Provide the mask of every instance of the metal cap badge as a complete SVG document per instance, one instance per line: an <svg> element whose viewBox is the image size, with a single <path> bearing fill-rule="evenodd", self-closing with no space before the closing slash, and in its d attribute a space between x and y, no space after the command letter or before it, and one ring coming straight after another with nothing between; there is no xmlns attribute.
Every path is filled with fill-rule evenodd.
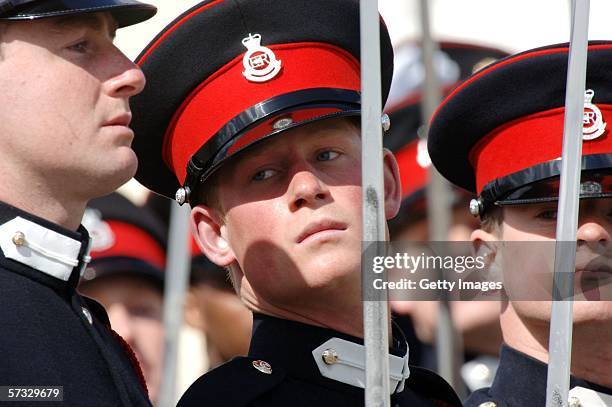
<svg viewBox="0 0 612 407"><path fill-rule="evenodd" d="M603 134L607 124L603 120L601 111L596 105L591 103L594 96L594 91L590 89L585 91L585 100L583 118L583 140L592 140L597 138Z"/></svg>
<svg viewBox="0 0 612 407"><path fill-rule="evenodd" d="M265 82L275 77L280 71L282 66L281 61L276 59L274 52L269 48L261 46L261 34L249 34L249 36L243 39L242 44L248 49L243 58L244 74L246 79L252 82Z"/></svg>

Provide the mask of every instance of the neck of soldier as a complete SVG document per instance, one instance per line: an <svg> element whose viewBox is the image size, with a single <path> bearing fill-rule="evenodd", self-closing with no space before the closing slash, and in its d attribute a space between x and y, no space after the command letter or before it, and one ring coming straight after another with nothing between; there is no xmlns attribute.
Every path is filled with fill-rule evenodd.
<svg viewBox="0 0 612 407"><path fill-rule="evenodd" d="M612 343L612 330L610 330L610 319L596 321L578 322L574 324L572 341L571 374L575 377L603 386L612 388ZM548 364L549 356L548 352L549 344L549 323L545 321L528 321L518 316L511 304L502 313L500 320L505 344L515 349L543 362Z"/></svg>
<svg viewBox="0 0 612 407"><path fill-rule="evenodd" d="M80 198L66 193L65 186L66 180L58 180L57 184L47 181L41 181L34 177L27 179L22 173L20 178L3 177L0 182L0 200L31 214L49 221L70 230L77 231L87 203L87 198ZM28 182L22 182L25 178Z"/></svg>
<svg viewBox="0 0 612 407"><path fill-rule="evenodd" d="M245 287L243 283L241 290L241 297L243 301L252 311L280 318L331 329L360 338L364 338L363 313L363 302L361 298L360 289L352 292L324 292L318 289L316 297L311 297L306 301L302 301L290 304L280 304L267 301L261 296L253 295L250 287ZM390 313L388 313L389 338L391 336L391 322Z"/></svg>

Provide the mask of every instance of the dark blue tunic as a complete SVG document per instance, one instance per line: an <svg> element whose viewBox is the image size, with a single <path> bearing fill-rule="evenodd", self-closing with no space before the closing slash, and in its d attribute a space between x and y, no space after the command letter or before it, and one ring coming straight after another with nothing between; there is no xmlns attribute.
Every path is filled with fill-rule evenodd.
<svg viewBox="0 0 612 407"><path fill-rule="evenodd" d="M545 407L546 401L547 364L533 358L508 346L504 345L501 350L499 366L493 383L491 387L478 390L473 393L464 404L467 407L477 407L486 402L492 402L498 407ZM572 376L570 380L570 388L578 386L608 394L612 394L612 389L597 385Z"/></svg>
<svg viewBox="0 0 612 407"><path fill-rule="evenodd" d="M327 378L322 376L313 358L312 351L331 338L335 337L361 344L362 340L333 330L277 318L255 314L252 340L248 356L236 358L202 376L188 389L179 402L178 407L205 406L280 406L287 407L364 406L364 389ZM453 390L445 381L432 372L410 366L410 376L406 382L404 390L391 396L393 406L427 407L442 406L462 406ZM272 374L264 374L253 367L253 361L262 360L270 364L272 370ZM393 349L392 353L401 357L405 353L405 349Z"/></svg>
<svg viewBox="0 0 612 407"><path fill-rule="evenodd" d="M0 386L63 386L63 402L12 402L11 405L57 406L151 406L150 402L134 364L128 355L125 345L111 330L107 315L103 307L94 301L80 296L76 290L82 263L73 269L68 281L64 281L4 256L0 249L0 372ZM56 225L0 202L0 225L19 216L82 243L80 257L84 256L89 238L85 229L81 227L79 233L66 230ZM92 317L92 324L88 319L83 309L87 309Z"/></svg>

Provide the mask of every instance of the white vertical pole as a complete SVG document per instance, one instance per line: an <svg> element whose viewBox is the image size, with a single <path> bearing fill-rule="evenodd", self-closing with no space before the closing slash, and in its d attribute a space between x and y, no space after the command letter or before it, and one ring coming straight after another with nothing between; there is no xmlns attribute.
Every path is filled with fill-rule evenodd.
<svg viewBox="0 0 612 407"><path fill-rule="evenodd" d="M563 146L556 237L552 313L551 318L549 344L549 357L546 400L546 407L567 406L570 376L573 317L574 274L576 250L576 237L578 221L582 144L582 133L587 62L589 9L589 0L574 0L572 6L572 21L565 107Z"/></svg>
<svg viewBox="0 0 612 407"><path fill-rule="evenodd" d="M163 365L163 372L158 407L170 407L176 405L176 376L179 334L183 321L183 316L185 297L185 293L187 289L190 267L189 234L189 205L180 206L173 201L171 207L167 263L165 277L164 304L163 314L165 337L165 343Z"/></svg>
<svg viewBox="0 0 612 407"><path fill-rule="evenodd" d="M361 118L362 132L362 177L363 199L363 249L367 249L369 242L379 247L378 242L385 241L385 227L383 183L381 114L382 110L381 91L380 36L380 25L377 0L360 0L361 64L362 114ZM363 308L364 322L364 342L366 349L366 374L365 403L366 407L390 407L388 344L388 332L389 328L387 294L386 290L375 290L368 282L372 280L372 272L367 254L362 257L362 291L364 298Z"/></svg>
<svg viewBox="0 0 612 407"><path fill-rule="evenodd" d="M461 392L462 384L459 371L463 357L461 340L454 327L451 310L446 291L442 291L439 303L436 336L436 345L437 367L438 373L454 387L456 391ZM438 49L437 45L431 36L429 5L429 0L420 0L420 10L422 53L422 57L425 70L425 77L422 107L423 122L428 133L429 122L441 100L441 92L437 77L434 56ZM427 186L427 209L430 241L446 242L451 222L451 190L446 180L431 166L430 171L430 181Z"/></svg>

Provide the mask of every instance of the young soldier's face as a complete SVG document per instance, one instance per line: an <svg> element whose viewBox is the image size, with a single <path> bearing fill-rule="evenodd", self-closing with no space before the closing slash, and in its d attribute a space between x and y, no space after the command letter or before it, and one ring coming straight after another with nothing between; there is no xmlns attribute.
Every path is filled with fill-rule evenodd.
<svg viewBox="0 0 612 407"><path fill-rule="evenodd" d="M200 206L194 209L194 218L204 248L213 244L214 253L204 250L210 259L222 266L237 264L234 280L247 302L299 305L306 297L310 300L320 294L322 300L331 293L360 296L360 262L362 233L361 148L359 130L347 120L337 119L312 124L291 130L280 136L275 137L250 150L234 162L224 167L217 193L225 214L223 222L218 222L218 234L211 233L203 219ZM397 168L391 153L385 152L386 216L394 216L398 205Z"/></svg>
<svg viewBox="0 0 612 407"><path fill-rule="evenodd" d="M116 24L108 12L70 17L45 19L37 21L7 23L0 40L0 132L2 146L1 158L4 167L15 173L44 175L51 180L62 180L57 184L63 188L79 188L79 193L88 192L86 196L103 194L109 192L129 179L135 172L137 159L130 147L134 135L128 126L131 119L128 99L141 91L144 85L144 77L140 70L113 45Z"/></svg>
<svg viewBox="0 0 612 407"><path fill-rule="evenodd" d="M501 227L493 232L494 239L509 242L533 242L532 249L524 250L528 246L522 245L513 250L512 243L506 245L500 265L504 278L513 282L514 288L524 296L528 290L533 290L528 286L546 285L546 293L550 293L554 260L551 250L555 243L538 244L538 242L554 242L556 233L557 202L510 206L503 207L503 222ZM610 298L610 287L612 275L610 252L612 248L612 199L592 199L580 201L580 213L577 234L577 244L575 286L575 293L584 292L584 297L590 301L581 300L574 303L574 324L599 320L604 321L612 321L612 301L596 301L597 297ZM551 306L543 293L540 301L513 301L512 304L518 315L529 320L546 322L550 320ZM547 256L533 260L544 250Z"/></svg>

